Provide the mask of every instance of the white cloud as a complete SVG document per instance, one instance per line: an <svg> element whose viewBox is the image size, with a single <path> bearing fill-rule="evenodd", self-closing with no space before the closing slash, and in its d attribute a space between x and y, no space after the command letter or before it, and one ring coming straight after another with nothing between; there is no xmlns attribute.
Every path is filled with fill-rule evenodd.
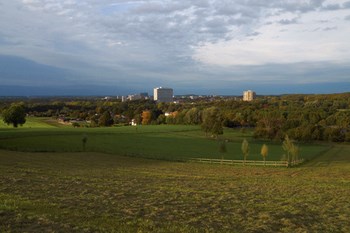
<svg viewBox="0 0 350 233"><path fill-rule="evenodd" d="M350 45L348 42L348 36L350 33L349 23L342 19L349 13L345 10L338 12L309 12L299 17L297 24L292 24L280 25L272 22L279 23L281 19L286 17L285 15L275 16L265 19L266 22L271 22L256 29L260 33L256 36L204 44L196 48L193 58L206 64L227 66L236 65L257 65L273 63L282 64L305 62L321 62L325 61L336 62L349 63L350 59ZM320 20L327 19L326 24Z"/></svg>
<svg viewBox="0 0 350 233"><path fill-rule="evenodd" d="M245 75L230 72L233 65L261 65L269 63L284 64L303 62L337 62L350 63L348 36L350 32L349 22L350 8L349 1L317 0L273 0L267 1L245 0L191 0L187 1L177 0L54 0L12 0L0 2L0 54L7 54L24 57L42 63L81 71L107 81L114 80L118 81L162 79L186 81L186 79L207 81L214 76L227 80L231 79L240 80L245 78L254 79L253 74ZM276 71L276 67L267 66L261 72L267 73ZM275 75L275 79L284 79Z"/></svg>

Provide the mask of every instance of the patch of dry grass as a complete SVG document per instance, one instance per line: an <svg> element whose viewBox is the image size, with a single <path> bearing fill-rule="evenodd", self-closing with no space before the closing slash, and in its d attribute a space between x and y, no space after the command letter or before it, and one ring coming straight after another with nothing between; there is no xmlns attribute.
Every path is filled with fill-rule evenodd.
<svg viewBox="0 0 350 233"><path fill-rule="evenodd" d="M124 157L95 153L29 153L0 151L0 226L1 232L128 232L287 232L350 232L350 205L348 199L350 195L350 147L345 146L340 150L335 148L318 159L315 164L292 169L278 168L234 167L217 165L171 162ZM333 156L341 158L341 164L336 159L332 161ZM315 166L327 161L327 166Z"/></svg>

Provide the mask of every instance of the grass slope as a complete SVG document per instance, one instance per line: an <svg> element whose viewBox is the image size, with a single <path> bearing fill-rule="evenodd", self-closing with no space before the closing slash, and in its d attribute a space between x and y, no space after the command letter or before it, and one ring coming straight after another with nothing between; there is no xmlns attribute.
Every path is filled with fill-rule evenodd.
<svg viewBox="0 0 350 233"><path fill-rule="evenodd" d="M222 232L350 232L350 203L348 199L350 195L350 146L336 146L311 162L301 167L290 169L250 167L240 167L160 161L96 153L27 153L11 151L0 151L0 232Z"/></svg>

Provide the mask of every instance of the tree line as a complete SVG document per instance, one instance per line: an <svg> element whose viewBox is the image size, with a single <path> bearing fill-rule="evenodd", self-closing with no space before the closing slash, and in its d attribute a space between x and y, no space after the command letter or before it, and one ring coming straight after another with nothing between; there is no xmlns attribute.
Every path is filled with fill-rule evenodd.
<svg viewBox="0 0 350 233"><path fill-rule="evenodd" d="M177 124L200 125L206 134L215 137L223 132L223 127L238 128L254 128L254 137L258 138L283 141L286 134L293 140L304 141L321 140L339 142L350 141L350 92L341 94L321 95L300 95L268 96L259 98L251 102L245 102L228 98L222 99L218 98L212 101L196 100L177 104L171 103L157 103L151 100L141 100L122 102L116 99L106 100L95 98L49 99L21 100L21 105L27 115L42 117L43 116L57 118L62 117L72 119L79 119L89 122L88 127L109 126L120 124L129 124L132 120L137 124ZM0 102L0 110L4 115L14 101L10 100Z"/></svg>

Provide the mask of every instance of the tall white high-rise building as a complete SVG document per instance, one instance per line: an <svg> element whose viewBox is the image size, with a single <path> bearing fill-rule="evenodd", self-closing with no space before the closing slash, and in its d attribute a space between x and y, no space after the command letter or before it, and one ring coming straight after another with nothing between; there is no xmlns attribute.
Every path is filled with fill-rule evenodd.
<svg viewBox="0 0 350 233"><path fill-rule="evenodd" d="M256 97L256 93L254 91L250 90L246 91L244 91L243 94L243 101L251 101L255 99Z"/></svg>
<svg viewBox="0 0 350 233"><path fill-rule="evenodd" d="M173 90L172 88L156 87L158 88L154 88L154 100L158 102L173 102Z"/></svg>

